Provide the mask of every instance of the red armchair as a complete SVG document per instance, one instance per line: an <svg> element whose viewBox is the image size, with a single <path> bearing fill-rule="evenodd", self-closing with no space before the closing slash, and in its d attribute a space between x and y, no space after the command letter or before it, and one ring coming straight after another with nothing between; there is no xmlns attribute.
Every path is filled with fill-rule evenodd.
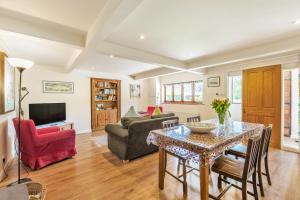
<svg viewBox="0 0 300 200"><path fill-rule="evenodd" d="M60 127L52 127L40 129L36 129L36 127L33 120L21 120L21 131L20 135L21 139L21 159L24 164L29 166L32 169L39 169L46 166L50 164L73 156L76 154L75 141L75 130L72 129L68 130L60 131ZM17 134L18 126L18 118L14 118L13 123Z"/></svg>
<svg viewBox="0 0 300 200"><path fill-rule="evenodd" d="M153 113L155 109L155 106L148 106L147 111L147 115L151 116ZM163 112L163 110L162 106L159 106L160 111Z"/></svg>

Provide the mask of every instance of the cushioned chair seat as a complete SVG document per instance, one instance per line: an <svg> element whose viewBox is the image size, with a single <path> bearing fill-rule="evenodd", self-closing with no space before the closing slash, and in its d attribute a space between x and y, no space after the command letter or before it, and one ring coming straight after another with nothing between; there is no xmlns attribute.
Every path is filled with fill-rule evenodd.
<svg viewBox="0 0 300 200"><path fill-rule="evenodd" d="M244 158L246 157L247 147L247 146L240 144L238 145L237 145L227 151L226 150L226 154L230 154L240 157Z"/></svg>
<svg viewBox="0 0 300 200"><path fill-rule="evenodd" d="M238 160L225 156L222 155L217 159L216 160L212 167L212 171L216 172L220 174L227 174L233 176L231 177L236 177L241 179L243 174L244 163L245 162Z"/></svg>

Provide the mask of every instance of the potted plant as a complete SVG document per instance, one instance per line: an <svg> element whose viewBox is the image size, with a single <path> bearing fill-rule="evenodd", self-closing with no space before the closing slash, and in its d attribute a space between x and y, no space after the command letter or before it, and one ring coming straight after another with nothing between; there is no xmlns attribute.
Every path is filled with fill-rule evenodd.
<svg viewBox="0 0 300 200"><path fill-rule="evenodd" d="M231 114L229 110L230 105L231 105L228 98L225 99L214 99L212 103L211 104L212 108L214 109L218 116L219 123L222 125L224 125L225 120L227 112L230 118L231 116Z"/></svg>

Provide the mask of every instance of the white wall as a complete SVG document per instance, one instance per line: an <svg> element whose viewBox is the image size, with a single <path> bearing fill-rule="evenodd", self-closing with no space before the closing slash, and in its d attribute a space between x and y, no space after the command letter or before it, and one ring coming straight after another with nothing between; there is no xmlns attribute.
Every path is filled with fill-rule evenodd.
<svg viewBox="0 0 300 200"><path fill-rule="evenodd" d="M6 166L4 167L7 167L10 162L15 154L14 147L15 131L13 126L12 119L13 118L16 116L16 112L14 111L3 115L0 115L0 162L0 181L4 178L4 174L3 170L2 161L4 157L6 161Z"/></svg>
<svg viewBox="0 0 300 200"><path fill-rule="evenodd" d="M25 114L25 118L28 118L29 103L44 103L65 102L67 106L67 120L73 122L78 133L91 131L91 105L90 82L90 77L113 79L121 80L121 114L125 114L131 105L135 106L137 110L145 110L148 100L148 84L144 83L148 81L135 81L126 76L119 76L88 71L78 70L74 70L70 73L64 73L38 66L34 66L34 67L24 72L23 77L23 85L26 85L30 93L24 100L23 105L23 109ZM43 93L42 82L43 80L58 81L65 81L74 82L74 94L59 94ZM141 83L141 98L130 98L129 89L129 83Z"/></svg>

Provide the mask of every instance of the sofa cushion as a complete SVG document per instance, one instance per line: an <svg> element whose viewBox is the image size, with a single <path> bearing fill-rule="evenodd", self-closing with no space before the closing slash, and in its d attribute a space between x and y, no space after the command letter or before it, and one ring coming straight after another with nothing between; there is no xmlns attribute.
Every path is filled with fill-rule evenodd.
<svg viewBox="0 0 300 200"><path fill-rule="evenodd" d="M129 133L128 134L128 129L126 129L122 126L118 124L108 124L107 126L106 124L105 130L107 133L125 142L127 141Z"/></svg>
<svg viewBox="0 0 300 200"><path fill-rule="evenodd" d="M143 116L145 117L138 116L140 117L123 117L121 118L121 122L124 128L128 128L132 122L145 120L149 120L151 118L148 116Z"/></svg>
<svg viewBox="0 0 300 200"><path fill-rule="evenodd" d="M152 115L151 118L152 119L162 118L167 117L171 117L176 115L173 113L162 113L159 115Z"/></svg>
<svg viewBox="0 0 300 200"><path fill-rule="evenodd" d="M140 115L136 112L134 107L132 106L131 106L128 111L124 116L125 117L140 117Z"/></svg>
<svg viewBox="0 0 300 200"><path fill-rule="evenodd" d="M159 107L157 106L156 106L152 114L152 116L155 115L160 115L161 113L161 111Z"/></svg>
<svg viewBox="0 0 300 200"><path fill-rule="evenodd" d="M148 106L147 108L147 112L150 117L152 115L154 110L155 110L155 106ZM160 111L163 112L163 110L162 106L159 106Z"/></svg>

